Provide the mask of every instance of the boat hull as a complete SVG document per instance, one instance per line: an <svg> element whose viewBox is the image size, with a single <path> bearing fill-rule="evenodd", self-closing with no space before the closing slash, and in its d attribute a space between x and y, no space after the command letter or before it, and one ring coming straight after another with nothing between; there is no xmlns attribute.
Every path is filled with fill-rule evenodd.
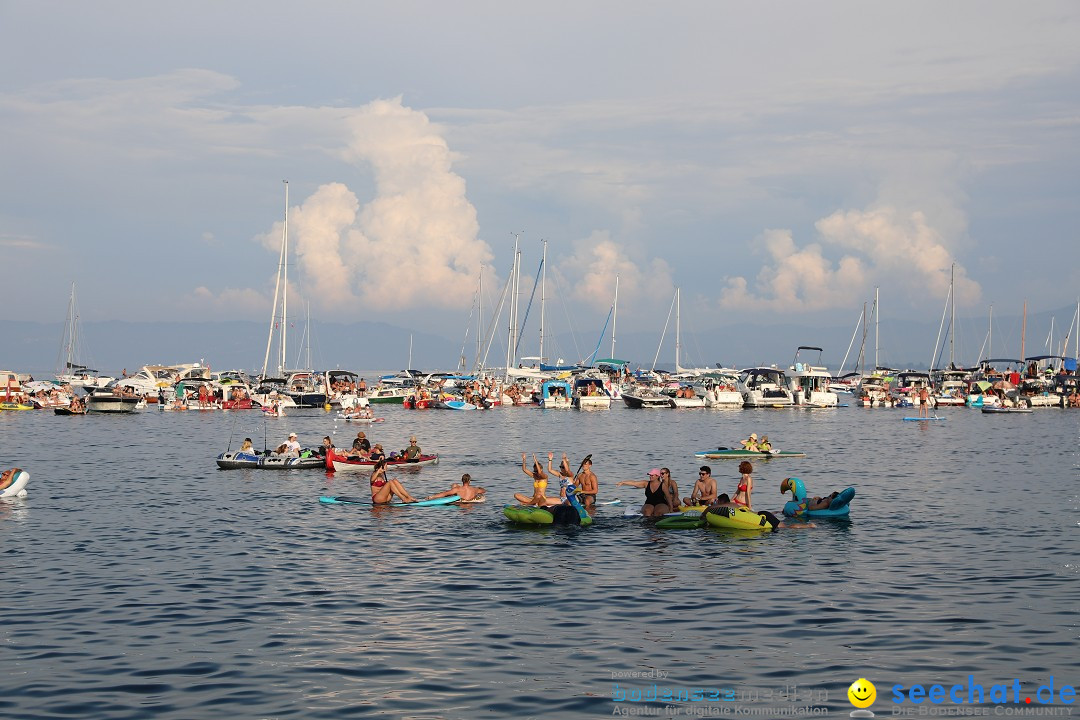
<svg viewBox="0 0 1080 720"><path fill-rule="evenodd" d="M345 459L336 454L327 464L332 466L334 472L371 472L377 461L354 459ZM436 455L421 455L417 461L411 462L404 460L390 460L386 462L386 467L405 468L411 468L437 464L440 456Z"/></svg>

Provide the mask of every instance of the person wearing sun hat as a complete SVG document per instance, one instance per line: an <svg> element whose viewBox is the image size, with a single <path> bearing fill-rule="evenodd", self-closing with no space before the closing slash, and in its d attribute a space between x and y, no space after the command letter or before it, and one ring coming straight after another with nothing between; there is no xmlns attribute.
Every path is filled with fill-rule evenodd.
<svg viewBox="0 0 1080 720"><path fill-rule="evenodd" d="M759 450L758 441L758 437L756 433L751 433L748 439L741 442L743 449L747 451L758 452Z"/></svg>
<svg viewBox="0 0 1080 720"><path fill-rule="evenodd" d="M616 482L616 486L625 486L645 489L645 501L641 509L642 515L646 517L659 517L678 509L678 500L670 497L669 485L664 481L662 471L658 468L650 469L645 480L628 480Z"/></svg>
<svg viewBox="0 0 1080 720"><path fill-rule="evenodd" d="M409 446L402 452L407 462L419 462L422 451L417 443L417 439L415 436L411 436Z"/></svg>

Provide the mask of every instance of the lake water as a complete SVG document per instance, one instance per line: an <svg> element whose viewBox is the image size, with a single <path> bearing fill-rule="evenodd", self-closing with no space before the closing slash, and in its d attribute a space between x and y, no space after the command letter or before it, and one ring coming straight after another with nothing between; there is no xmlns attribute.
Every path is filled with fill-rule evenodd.
<svg viewBox="0 0 1080 720"><path fill-rule="evenodd" d="M1027 415L993 416L966 409L942 409L946 422L903 423L907 409L578 411L507 408L483 412L411 411L382 406L385 423L360 429L315 410L267 419L256 413L144 413L128 416L59 417L44 412L0 413L5 468L17 464L33 473L27 499L0 500L0 566L6 603L0 634L0 718L590 718L631 712L659 716L848 717L847 686L863 676L877 685L876 715L907 718L957 705L892 705L892 686L969 685L1021 684L1024 699L1053 678L1057 688L1080 684L1078 625L1080 599L1080 412L1049 409ZM505 524L500 506L532 485L519 469L520 451L593 456L602 496L636 506L643 491L613 485L666 465L688 495L698 468L693 451L735 443L753 431L770 435L776 448L804 450L807 457L755 463L755 507L779 510L781 479L798 474L814 494L855 486L851 519L765 535L659 530L616 507L603 507L590 528L517 529ZM365 494L366 476L334 477L320 471L218 471L213 457L249 435L258 447L281 442L291 430L310 446L329 433L343 446L361 429L390 448L402 448L414 432L425 450L442 454L440 465L396 473L415 495L441 491L467 471L490 492L488 504L463 507L391 509L320 505L319 494ZM735 490L737 462L711 461L722 492ZM655 683L659 695L705 689L702 700L645 703ZM962 706L992 715L1024 707ZM1077 709L1057 699L1042 711Z"/></svg>

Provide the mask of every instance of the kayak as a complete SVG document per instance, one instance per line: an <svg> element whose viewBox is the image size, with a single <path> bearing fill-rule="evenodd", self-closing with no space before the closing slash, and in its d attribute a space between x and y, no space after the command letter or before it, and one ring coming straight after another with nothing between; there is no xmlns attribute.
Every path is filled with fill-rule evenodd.
<svg viewBox="0 0 1080 720"><path fill-rule="evenodd" d="M768 516L742 507L737 508L727 507L722 507L705 514L705 520L710 527L729 530L752 531L772 531L776 528L769 520Z"/></svg>
<svg viewBox="0 0 1080 720"><path fill-rule="evenodd" d="M343 413L339 413L338 417L348 422L369 423L367 424L386 422L384 417L366 417L351 416Z"/></svg>
<svg viewBox="0 0 1080 720"><path fill-rule="evenodd" d="M457 495L443 497L409 503L396 502L377 504L373 503L370 497L354 496L320 496L319 502L326 504L336 504L359 505L374 507L400 507L443 506L458 502L462 499Z"/></svg>
<svg viewBox="0 0 1080 720"><path fill-rule="evenodd" d="M1033 413L1032 409L1026 407L1022 408L1018 407L993 407L983 406L981 409L982 413L987 414L1010 413Z"/></svg>
<svg viewBox="0 0 1080 720"><path fill-rule="evenodd" d="M24 470L19 470L13 477L11 483L0 490L0 497L6 498L9 497L25 497L27 493L25 488L29 481L30 477L30 473Z"/></svg>
<svg viewBox="0 0 1080 720"><path fill-rule="evenodd" d="M269 455L260 455L237 451L222 453L217 457L216 461L220 469L242 469L246 468L255 469L320 469L325 467L325 461L322 457L308 451L302 452L300 457L293 457Z"/></svg>
<svg viewBox="0 0 1080 720"><path fill-rule="evenodd" d="M763 459L783 457L805 457L805 453L798 451L772 450L767 452L753 451L742 449L720 447L715 449L696 452L695 457L703 459Z"/></svg>
<svg viewBox="0 0 1080 720"><path fill-rule="evenodd" d="M348 457L338 454L328 455L325 464L328 470L339 471L371 471L378 461L367 460L357 457ZM437 464L439 459L438 454L431 454L427 455L421 454L416 461L411 462L401 458L389 459L386 463L386 467L417 467Z"/></svg>

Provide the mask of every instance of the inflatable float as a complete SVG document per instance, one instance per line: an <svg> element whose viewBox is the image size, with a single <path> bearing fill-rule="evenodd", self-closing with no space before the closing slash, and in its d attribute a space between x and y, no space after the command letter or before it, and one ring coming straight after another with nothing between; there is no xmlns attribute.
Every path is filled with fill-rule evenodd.
<svg viewBox="0 0 1080 720"><path fill-rule="evenodd" d="M300 457L294 457L270 455L261 455L238 451L222 453L217 457L216 461L220 469L259 469L274 470L297 469L320 469L325 467L326 460L312 451L303 451Z"/></svg>
<svg viewBox="0 0 1080 720"><path fill-rule="evenodd" d="M25 497L27 493L26 488L30 478L30 472L16 468L12 476L9 480L0 482L7 482L8 484L0 488L0 497Z"/></svg>
<svg viewBox="0 0 1080 720"><path fill-rule="evenodd" d="M444 497L418 501L410 503L395 502L375 504L370 497L354 496L321 496L318 502L326 504L339 504L358 505L374 507L415 507L447 505L460 502L461 498L457 494Z"/></svg>
<svg viewBox="0 0 1080 720"><path fill-rule="evenodd" d="M790 457L805 457L805 453L798 451L772 450L766 452L724 447L720 447L715 449L696 452L695 457L702 459L760 459Z"/></svg>
<svg viewBox="0 0 1080 720"><path fill-rule="evenodd" d="M783 509L784 516L801 518L810 517L846 517L850 511L850 503L855 495L855 489L850 487L838 493L832 500L828 508L808 510L808 495L802 480L796 477L791 477L781 481L781 494L790 490L794 498L786 503Z"/></svg>
<svg viewBox="0 0 1080 720"><path fill-rule="evenodd" d="M680 513L667 515L656 522L656 527L660 529L670 529L677 530L702 528L706 523L702 510L687 510Z"/></svg>
<svg viewBox="0 0 1080 720"><path fill-rule="evenodd" d="M710 527L728 530L751 531L761 531L770 532L774 530L778 524L777 519L771 513L763 512L758 512L741 507L736 508L724 506L708 512L704 514L705 521Z"/></svg>
<svg viewBox="0 0 1080 720"><path fill-rule="evenodd" d="M580 503L576 496L576 489L573 483L564 481L561 483L565 487L567 503L542 507L532 506L504 506L503 511L504 516L513 523L523 525L558 525L565 526L574 525L587 526L592 524L592 518Z"/></svg>
<svg viewBox="0 0 1080 720"><path fill-rule="evenodd" d="M326 469L334 471L358 471L367 472L373 469L377 461L364 459L358 456L349 457L340 453L328 453L325 462ZM399 468L406 467L418 467L437 464L439 459L438 454L421 454L416 461L408 461L400 457L387 460L386 466Z"/></svg>

